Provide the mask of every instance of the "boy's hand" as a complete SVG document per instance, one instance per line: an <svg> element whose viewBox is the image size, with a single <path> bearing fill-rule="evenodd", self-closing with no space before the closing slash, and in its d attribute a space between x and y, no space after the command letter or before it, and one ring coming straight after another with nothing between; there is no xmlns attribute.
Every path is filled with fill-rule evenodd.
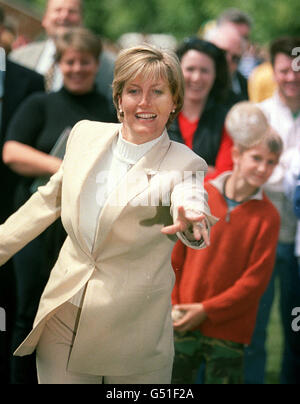
<svg viewBox="0 0 300 404"><path fill-rule="evenodd" d="M201 240L202 237L207 247L210 245L205 215L200 213L200 215L193 211L186 211L182 206L178 208L178 215L173 225L165 227L160 231L164 234L170 234L172 235L178 232L184 232L190 228L188 227L192 227L193 233L195 240Z"/></svg>
<svg viewBox="0 0 300 404"><path fill-rule="evenodd" d="M205 313L203 305L200 303L193 303L189 304L182 304L174 306L175 309L183 312L183 316L178 320L173 323L175 331L183 332L190 331L194 329L200 325L207 317L206 313Z"/></svg>

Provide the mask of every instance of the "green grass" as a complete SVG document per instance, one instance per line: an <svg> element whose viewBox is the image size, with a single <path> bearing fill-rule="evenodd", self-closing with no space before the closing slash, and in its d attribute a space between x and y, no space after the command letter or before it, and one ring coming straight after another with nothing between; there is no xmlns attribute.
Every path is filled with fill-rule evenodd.
<svg viewBox="0 0 300 404"><path fill-rule="evenodd" d="M275 298L273 303L270 321L268 327L267 352L266 379L266 384L279 384L279 377L281 366L281 362L283 346L283 336L281 323L280 319L279 308L279 289L280 288L276 287Z"/></svg>

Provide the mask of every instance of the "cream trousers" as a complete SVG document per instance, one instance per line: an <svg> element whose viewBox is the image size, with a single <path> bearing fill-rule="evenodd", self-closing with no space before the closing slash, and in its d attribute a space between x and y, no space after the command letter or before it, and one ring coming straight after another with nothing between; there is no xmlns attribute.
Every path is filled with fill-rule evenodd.
<svg viewBox="0 0 300 404"><path fill-rule="evenodd" d="M75 336L80 314L80 309L67 301L61 308L47 323L45 327L37 347L37 371L39 384L167 384L171 383L172 364L165 368L145 374L124 376L104 376L74 373L67 370L67 365Z"/></svg>

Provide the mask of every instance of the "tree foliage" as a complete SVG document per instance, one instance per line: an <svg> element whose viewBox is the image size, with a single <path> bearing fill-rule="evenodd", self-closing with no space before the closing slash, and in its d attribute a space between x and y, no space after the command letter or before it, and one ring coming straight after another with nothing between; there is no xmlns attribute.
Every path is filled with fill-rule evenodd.
<svg viewBox="0 0 300 404"><path fill-rule="evenodd" d="M85 24L99 34L111 40L117 40L123 33L130 32L157 33L168 33L173 35L179 40L186 36L196 34L201 26L207 21L215 19L221 12L230 7L236 7L250 14L255 23L252 36L254 41L261 43L266 43L278 36L285 35L300 35L300 0L170 0L83 0ZM46 6L46 0L23 0L42 9Z"/></svg>

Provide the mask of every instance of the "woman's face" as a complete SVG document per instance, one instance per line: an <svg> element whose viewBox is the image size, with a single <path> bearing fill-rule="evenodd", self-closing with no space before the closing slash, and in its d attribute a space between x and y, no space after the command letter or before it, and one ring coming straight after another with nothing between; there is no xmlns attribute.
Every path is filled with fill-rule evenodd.
<svg viewBox="0 0 300 404"><path fill-rule="evenodd" d="M215 81L216 75L214 60L207 55L196 50L190 50L184 54L181 61L181 65L183 72L185 83L185 100L196 102L201 102L206 101L213 86Z"/></svg>
<svg viewBox="0 0 300 404"><path fill-rule="evenodd" d="M80 51L71 48L66 50L63 54L59 63L60 68L62 72L64 80L64 86L71 92L75 94L84 94L92 90L95 80L96 75L99 67L99 63L92 54L88 52Z"/></svg>
<svg viewBox="0 0 300 404"><path fill-rule="evenodd" d="M123 121L123 137L127 140L133 143L140 144L153 140L161 135L169 118L171 112L176 108L168 83L162 79L145 79L138 75L133 81L126 82L122 94L119 99L119 108L124 112Z"/></svg>

